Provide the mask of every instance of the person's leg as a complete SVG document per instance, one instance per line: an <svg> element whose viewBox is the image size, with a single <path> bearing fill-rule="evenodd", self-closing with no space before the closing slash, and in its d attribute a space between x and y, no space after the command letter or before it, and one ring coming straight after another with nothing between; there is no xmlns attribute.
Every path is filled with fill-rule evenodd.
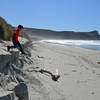
<svg viewBox="0 0 100 100"><path fill-rule="evenodd" d="M13 46L7 46L8 50L9 52L11 48L16 48L17 46L17 45L16 41L11 41L13 42Z"/></svg>
<svg viewBox="0 0 100 100"><path fill-rule="evenodd" d="M17 47L21 52L22 54L26 54L25 53L19 41L17 43Z"/></svg>

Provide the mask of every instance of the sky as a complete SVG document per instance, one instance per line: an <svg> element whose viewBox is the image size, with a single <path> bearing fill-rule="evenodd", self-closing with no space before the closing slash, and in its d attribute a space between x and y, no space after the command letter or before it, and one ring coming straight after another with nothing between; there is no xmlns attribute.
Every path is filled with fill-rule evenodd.
<svg viewBox="0 0 100 100"><path fill-rule="evenodd" d="M19 24L21 24L25 27L37 28L44 29L48 29L60 31L82 31L86 32L96 30L98 30L100 34L100 0L0 0L0 16L4 18L8 23L14 26L16 26Z"/></svg>

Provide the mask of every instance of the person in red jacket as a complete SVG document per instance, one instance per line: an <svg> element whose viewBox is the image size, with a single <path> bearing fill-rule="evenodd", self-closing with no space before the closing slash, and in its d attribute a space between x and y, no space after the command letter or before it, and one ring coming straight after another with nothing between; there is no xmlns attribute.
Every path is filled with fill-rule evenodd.
<svg viewBox="0 0 100 100"><path fill-rule="evenodd" d="M7 46L8 51L10 51L11 48L18 48L21 52L22 54L26 54L25 53L19 41L18 42L18 37L20 33L20 32L23 28L23 26L22 25L18 25L17 29L15 30L14 31L12 37L13 46Z"/></svg>

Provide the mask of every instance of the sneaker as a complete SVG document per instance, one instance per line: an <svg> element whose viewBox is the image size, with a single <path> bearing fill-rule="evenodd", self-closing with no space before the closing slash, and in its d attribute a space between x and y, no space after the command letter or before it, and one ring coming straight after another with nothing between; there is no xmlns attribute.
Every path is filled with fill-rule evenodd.
<svg viewBox="0 0 100 100"><path fill-rule="evenodd" d="M20 54L26 55L26 53L24 52Z"/></svg>
<svg viewBox="0 0 100 100"><path fill-rule="evenodd" d="M10 46L7 46L8 53L10 50Z"/></svg>

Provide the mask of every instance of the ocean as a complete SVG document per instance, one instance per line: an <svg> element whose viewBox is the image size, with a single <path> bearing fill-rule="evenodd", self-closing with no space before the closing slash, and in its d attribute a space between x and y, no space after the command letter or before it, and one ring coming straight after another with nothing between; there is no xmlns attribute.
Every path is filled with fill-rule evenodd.
<svg viewBox="0 0 100 100"><path fill-rule="evenodd" d="M63 45L71 46L79 48L83 48L95 50L100 50L100 40L41 40L44 42L56 44Z"/></svg>

